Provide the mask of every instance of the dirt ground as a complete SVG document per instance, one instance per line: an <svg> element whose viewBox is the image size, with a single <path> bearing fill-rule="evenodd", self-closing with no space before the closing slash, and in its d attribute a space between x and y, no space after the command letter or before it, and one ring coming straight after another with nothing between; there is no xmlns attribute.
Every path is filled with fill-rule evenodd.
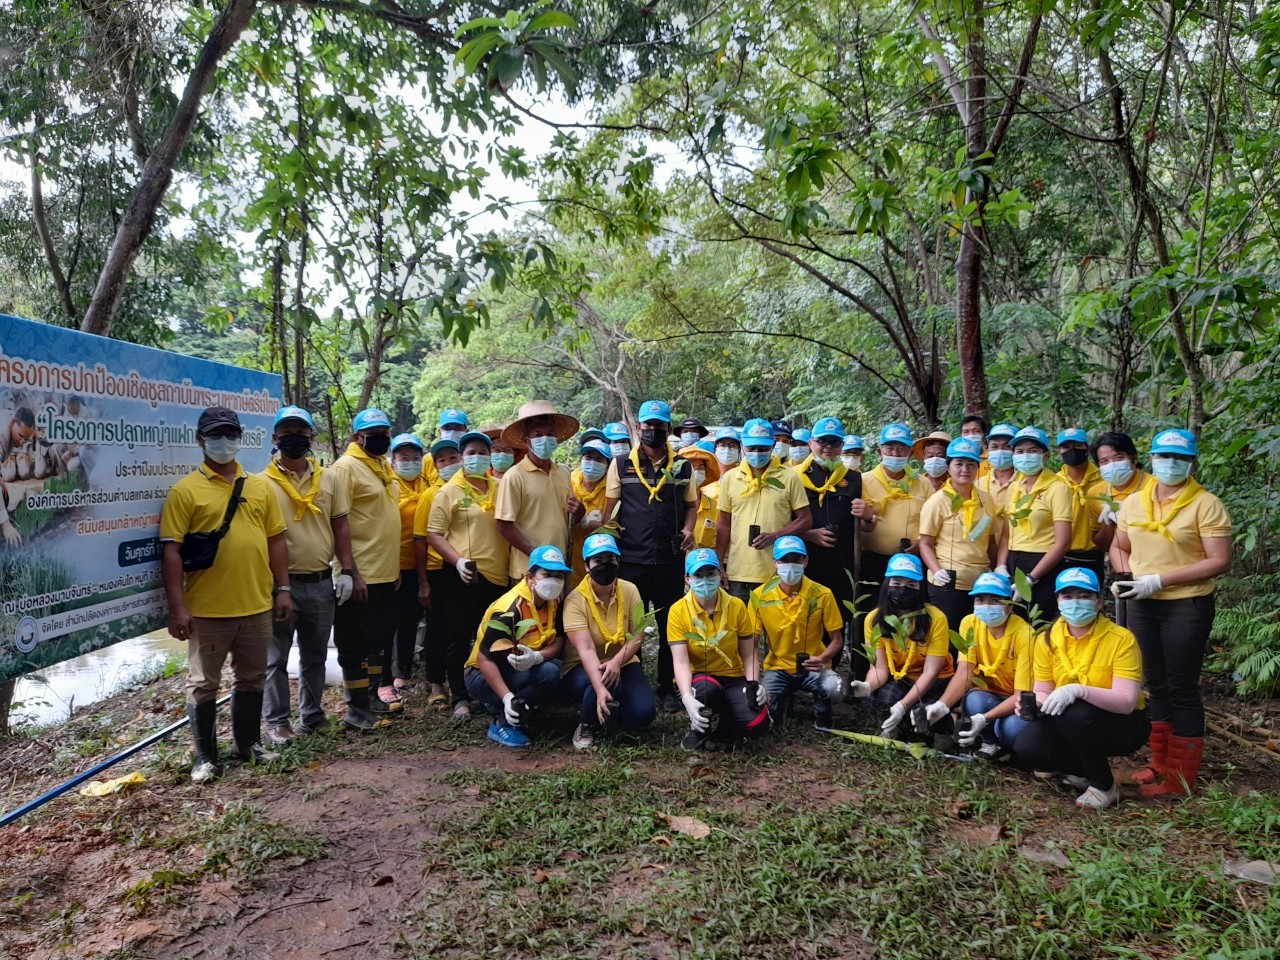
<svg viewBox="0 0 1280 960"><path fill-rule="evenodd" d="M485 882L486 856L503 856L501 834L463 856L455 827L460 823L483 823L507 791L543 782L585 806L624 803L629 789L597 790L591 778L629 776L646 805L629 820L641 840L632 855L612 859L606 888L594 905L612 920L595 931L591 956L664 957L703 955L644 918L664 908L663 885L696 865L696 850L662 811L692 805L724 813L725 833L747 845L776 818L859 808L864 791L855 748L797 722L778 735L774 748L745 755L689 757L672 749L683 731L677 718L659 719L660 730L641 746L577 755L567 743L573 717L563 714L556 737L528 751L506 751L487 742L481 720L462 726L413 704L391 729L364 738L333 730L290 748L282 761L260 768L229 766L223 779L202 788L189 783L184 732L102 774L103 779L141 769L148 782L113 796L91 799L69 793L0 833L0 957L259 958L290 960L489 955L448 946L460 912L507 897ZM900 777L904 810L882 810L886 822L908 822L919 797L956 844L1006 845L1026 859L1052 865L1062 858L1056 851L1091 835L1094 825L1059 797L1046 802L1021 773L983 772L991 790L966 800L967 765L935 760L940 775L899 755L873 758L875 776ZM181 677L147 685L81 712L71 723L33 737L19 736L0 743L0 800L7 811L182 714ZM1280 758L1215 734L1206 753L1206 779L1226 784L1232 794L1278 792ZM556 850L553 833L546 864L518 871L514 894L552 900L560 887L596 890L583 849ZM1251 743L1265 744L1280 718L1276 705L1217 699L1213 716ZM848 927L815 954L796 946L795 956L880 957L876 945ZM1114 818L1159 817L1161 812L1129 790ZM1211 855L1238 855L1229 840L1214 832ZM566 835L581 849L596 842L589 830ZM568 909L545 923L573 925ZM1137 756L1117 766L1130 772L1142 763Z"/></svg>

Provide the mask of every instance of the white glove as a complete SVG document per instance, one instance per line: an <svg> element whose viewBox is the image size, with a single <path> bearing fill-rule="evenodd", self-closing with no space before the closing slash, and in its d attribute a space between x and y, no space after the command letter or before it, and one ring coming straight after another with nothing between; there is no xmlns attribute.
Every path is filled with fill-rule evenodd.
<svg viewBox="0 0 1280 960"><path fill-rule="evenodd" d="M763 684L757 683L756 702L756 706L762 708L768 703L768 696L767 691Z"/></svg>
<svg viewBox="0 0 1280 960"><path fill-rule="evenodd" d="M508 655L508 662L512 668L519 672L525 672L544 662L544 657L540 651L534 650L523 644L516 644L516 652Z"/></svg>
<svg viewBox="0 0 1280 960"><path fill-rule="evenodd" d="M1046 697L1040 708L1041 712L1049 716L1059 716L1073 703L1082 697L1084 693L1084 685L1077 683L1070 683L1056 688Z"/></svg>
<svg viewBox="0 0 1280 960"><path fill-rule="evenodd" d="M603 520L602 510L592 510L585 513L579 524L584 527L599 526Z"/></svg>
<svg viewBox="0 0 1280 960"><path fill-rule="evenodd" d="M1131 581L1116 581L1112 586L1112 592L1118 599L1135 600L1145 600L1164 588L1161 576L1157 574L1150 574Z"/></svg>
<svg viewBox="0 0 1280 960"><path fill-rule="evenodd" d="M1010 576L1009 571L1006 565L999 565L995 567L994 572L1003 576L1007 578Z"/></svg>
<svg viewBox="0 0 1280 960"><path fill-rule="evenodd" d="M884 722L881 727L881 735L887 738L892 738L903 721L906 715L906 709L902 702L898 701L891 707L888 718Z"/></svg>
<svg viewBox="0 0 1280 960"><path fill-rule="evenodd" d="M515 697L514 693L508 692L503 698L503 703L505 718L509 726L518 727L520 724L520 717L519 712L515 709L514 704Z"/></svg>
<svg viewBox="0 0 1280 960"><path fill-rule="evenodd" d="M845 701L849 694L849 685L845 678L830 668L826 668L821 672L819 682L820 688L831 703L840 703Z"/></svg>
<svg viewBox="0 0 1280 960"><path fill-rule="evenodd" d="M933 574L933 584L940 587L945 587L951 584L952 580L952 575L949 570L941 569Z"/></svg>
<svg viewBox="0 0 1280 960"><path fill-rule="evenodd" d="M705 733L709 726L709 719L702 714L703 705L691 691L681 695L681 701L689 717L691 728L698 733Z"/></svg>
<svg viewBox="0 0 1280 960"><path fill-rule="evenodd" d="M982 732L988 725L988 721L985 714L979 713L969 717L971 725L968 730L960 733L957 738L960 745L967 748L973 746L979 738Z"/></svg>
<svg viewBox="0 0 1280 960"><path fill-rule="evenodd" d="M467 565L471 562L470 558L460 557L454 565L461 579L464 584L470 584L472 580L473 574Z"/></svg>
<svg viewBox="0 0 1280 960"><path fill-rule="evenodd" d="M950 712L945 703L938 701L926 706L926 718L930 726L935 724Z"/></svg>
<svg viewBox="0 0 1280 960"><path fill-rule="evenodd" d="M1104 504L1099 515L1099 520L1101 524L1116 525L1118 521L1118 514L1109 506Z"/></svg>
<svg viewBox="0 0 1280 960"><path fill-rule="evenodd" d="M849 684L849 694L856 699L860 699L869 697L871 692L870 686L868 682L860 680L852 680Z"/></svg>
<svg viewBox="0 0 1280 960"><path fill-rule="evenodd" d="M348 574L340 574L333 579L333 587L335 594L337 605L341 606L351 598L354 590L354 580L352 576Z"/></svg>

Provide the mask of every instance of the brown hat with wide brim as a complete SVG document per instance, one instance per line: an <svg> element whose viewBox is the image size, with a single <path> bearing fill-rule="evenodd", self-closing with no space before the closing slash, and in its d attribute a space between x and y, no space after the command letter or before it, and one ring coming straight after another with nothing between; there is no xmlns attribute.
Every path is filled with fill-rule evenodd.
<svg viewBox="0 0 1280 960"><path fill-rule="evenodd" d="M911 456L917 460L923 461L925 445L930 441L939 441L945 444L949 444L953 438L950 434L942 431L934 431L918 439L914 443L911 450Z"/></svg>
<svg viewBox="0 0 1280 960"><path fill-rule="evenodd" d="M510 445L526 448L528 444L526 433L529 422L536 419L549 418L553 421L556 437L559 442L565 442L577 434L580 424L577 419L569 415L558 412L549 400L533 400L522 405L518 412L515 421L504 429L501 436L504 442Z"/></svg>

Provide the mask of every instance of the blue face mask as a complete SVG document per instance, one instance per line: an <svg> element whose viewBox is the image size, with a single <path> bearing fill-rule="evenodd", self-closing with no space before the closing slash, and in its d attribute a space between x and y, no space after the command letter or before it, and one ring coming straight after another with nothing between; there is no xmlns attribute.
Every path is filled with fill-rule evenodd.
<svg viewBox="0 0 1280 960"><path fill-rule="evenodd" d="M1192 465L1190 461L1185 461L1167 457L1153 458L1151 462L1152 472L1159 482L1168 486L1175 486L1181 484L1189 477Z"/></svg>
<svg viewBox="0 0 1280 960"><path fill-rule="evenodd" d="M1114 486L1122 486L1130 480L1135 472L1132 464L1127 460L1118 460L1100 466L1099 470L1103 480Z"/></svg>
<svg viewBox="0 0 1280 960"><path fill-rule="evenodd" d="M503 452L497 452L492 454L491 459L491 465L494 470L498 472L503 472L511 468L514 464L514 454Z"/></svg>
<svg viewBox="0 0 1280 960"><path fill-rule="evenodd" d="M529 440L529 445L532 452L541 459L545 460L550 459L558 447L558 440L554 435L533 438Z"/></svg>
<svg viewBox="0 0 1280 960"><path fill-rule="evenodd" d="M885 469L891 472L900 472L905 468L909 461L909 457L889 456L881 455L881 462Z"/></svg>
<svg viewBox="0 0 1280 960"><path fill-rule="evenodd" d="M720 584L719 576L710 576L708 577L694 577L690 578L690 587L695 596L700 599L709 599L717 594Z"/></svg>
<svg viewBox="0 0 1280 960"><path fill-rule="evenodd" d="M1009 619L1009 608L1004 604L975 604L973 612L976 617L987 626L993 627L1002 625Z"/></svg>
<svg viewBox="0 0 1280 960"><path fill-rule="evenodd" d="M752 467L758 469L766 467L770 464L773 455L771 451L767 450L763 451L748 450L745 455L746 462Z"/></svg>
<svg viewBox="0 0 1280 960"><path fill-rule="evenodd" d="M462 469L462 464L460 460L447 466L439 467L438 472L440 477L447 482Z"/></svg>
<svg viewBox="0 0 1280 960"><path fill-rule="evenodd" d="M1096 601L1089 599L1061 599L1058 604L1060 614L1071 626L1078 627L1085 626L1093 622L1099 616Z"/></svg>
<svg viewBox="0 0 1280 960"><path fill-rule="evenodd" d="M482 476L487 472L490 466L492 457L486 454L471 454L467 455L463 455L463 467L467 475L475 477Z"/></svg>
<svg viewBox="0 0 1280 960"><path fill-rule="evenodd" d="M1013 456L1012 451L1004 449L997 450L989 450L988 455L988 462L993 469L1004 470L1013 466Z"/></svg>
<svg viewBox="0 0 1280 960"><path fill-rule="evenodd" d="M1041 453L1015 453L1012 458L1013 466L1021 473L1028 476L1037 475L1043 470L1045 455Z"/></svg>
<svg viewBox="0 0 1280 960"><path fill-rule="evenodd" d="M607 465L587 458L582 458L580 466L581 472L586 479L594 481L599 479L604 476L607 471Z"/></svg>

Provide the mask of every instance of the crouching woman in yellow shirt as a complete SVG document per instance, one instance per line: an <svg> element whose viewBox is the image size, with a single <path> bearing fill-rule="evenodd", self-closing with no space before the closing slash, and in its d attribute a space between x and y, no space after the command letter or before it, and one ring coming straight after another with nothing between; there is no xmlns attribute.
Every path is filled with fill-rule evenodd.
<svg viewBox="0 0 1280 960"><path fill-rule="evenodd" d="M764 687L760 685L754 629L745 604L720 587L721 565L716 551L700 547L690 552L685 559L685 579L690 591L670 609L667 628L677 690L690 720L690 730L681 743L683 748L693 750L730 746L740 739L762 736L771 728ZM712 720L719 720L713 732Z"/></svg>
<svg viewBox="0 0 1280 960"><path fill-rule="evenodd" d="M1022 719L1030 721L1013 746L1017 762L1027 770L1065 772L1067 785L1083 791L1076 799L1077 806L1103 811L1119 802L1119 791L1108 758L1130 754L1145 742L1151 730L1141 689L1142 662L1134 635L1101 615L1100 581L1091 569L1075 567L1060 572L1054 583L1060 615L1044 637L1035 641L1033 674L1038 716L1028 716L1020 703L1018 710Z"/></svg>
<svg viewBox="0 0 1280 960"><path fill-rule="evenodd" d="M465 685L471 700L482 704L492 717L487 737L505 747L520 748L531 742L526 731L529 711L547 702L560 687L564 639L559 621L560 601L570 569L558 545L541 545L529 553L529 567L522 581L487 608L465 670Z"/></svg>
<svg viewBox="0 0 1280 960"><path fill-rule="evenodd" d="M924 708L940 699L955 670L949 649L949 633L945 614L936 607L924 603L921 586L924 579L923 565L917 557L903 552L889 558L880 592L879 604L865 619L864 634L868 652L875 647L875 660L865 680L850 682L850 693L856 697L871 697L871 703L887 715L879 730L884 737L894 737L907 717L917 705ZM918 712L912 721L917 733L926 734L934 724L915 722L923 719ZM937 719L944 733L950 729L949 713Z"/></svg>

